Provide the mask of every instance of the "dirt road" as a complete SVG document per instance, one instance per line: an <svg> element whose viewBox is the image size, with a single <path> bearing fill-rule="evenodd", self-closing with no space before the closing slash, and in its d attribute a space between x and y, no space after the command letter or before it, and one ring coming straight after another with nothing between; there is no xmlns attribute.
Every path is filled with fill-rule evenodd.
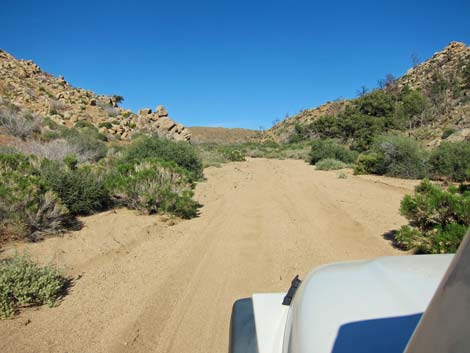
<svg viewBox="0 0 470 353"><path fill-rule="evenodd" d="M132 352L215 353L227 351L229 319L232 302L238 298L250 296L254 292L282 291L287 289L293 276L299 273L303 278L311 268L328 262L404 254L392 247L381 235L407 222L398 213L399 203L404 194L411 191L413 182L383 178L350 176L346 179L339 179L336 172L320 172L301 161L257 159L206 170L208 180L197 185L196 198L204 205L198 218L173 224L174 220L162 217L140 216L128 210L111 211L85 218L85 229L59 238L52 238L42 242L19 247L40 262L56 264L75 279L69 294L58 307L26 309L14 319L0 321L0 352Z"/></svg>

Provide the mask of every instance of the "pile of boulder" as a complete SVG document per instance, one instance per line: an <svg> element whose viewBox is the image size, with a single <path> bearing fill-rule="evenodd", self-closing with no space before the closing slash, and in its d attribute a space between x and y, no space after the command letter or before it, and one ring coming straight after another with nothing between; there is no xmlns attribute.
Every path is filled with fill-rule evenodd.
<svg viewBox="0 0 470 353"><path fill-rule="evenodd" d="M159 104L153 113L150 108L146 108L139 110L136 122L137 129L142 130L147 130L152 133L156 133L159 136L170 138L179 141L190 141L191 137L190 131L182 125L177 123L170 118L168 112L165 107Z"/></svg>
<svg viewBox="0 0 470 353"><path fill-rule="evenodd" d="M0 49L0 97L6 101L10 102L25 110L50 119L57 124L71 128L75 127L78 122L85 121L98 128L100 132L111 137L124 140L129 139L136 133L146 133L153 134L177 141L190 141L191 135L188 129L172 120L163 106L157 106L155 112L148 108L142 109L136 114L130 110L117 106L123 97L116 96L98 95L91 91L75 87L68 83L62 75L55 77L41 70L39 66L30 60L18 60L8 53Z"/></svg>

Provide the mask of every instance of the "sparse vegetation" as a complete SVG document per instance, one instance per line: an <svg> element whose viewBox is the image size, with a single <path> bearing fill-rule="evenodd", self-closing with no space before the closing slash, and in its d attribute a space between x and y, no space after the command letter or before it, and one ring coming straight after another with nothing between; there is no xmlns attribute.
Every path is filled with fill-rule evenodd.
<svg viewBox="0 0 470 353"><path fill-rule="evenodd" d="M402 200L400 212L411 221L411 226L403 226L397 233L395 238L398 245L408 250L413 249L421 253L451 253L456 251L470 225L470 192L467 186L456 187L452 186L445 190L425 179L416 187L414 195L408 195Z"/></svg>
<svg viewBox="0 0 470 353"><path fill-rule="evenodd" d="M243 160L247 157L256 158L269 158L284 159L289 158L296 159L307 160L311 149L309 141L304 141L296 143L284 144L279 144L272 141L267 141L263 142L248 142L236 144L200 144L197 146L198 152L202 159L204 167L213 166L220 166L221 164L233 161L233 158Z"/></svg>
<svg viewBox="0 0 470 353"><path fill-rule="evenodd" d="M44 305L54 306L61 297L63 296L68 284L68 280L55 269L51 267L41 267L32 262L24 255L18 255L10 259L0 260L0 318L7 318L13 315L21 307L29 306Z"/></svg>

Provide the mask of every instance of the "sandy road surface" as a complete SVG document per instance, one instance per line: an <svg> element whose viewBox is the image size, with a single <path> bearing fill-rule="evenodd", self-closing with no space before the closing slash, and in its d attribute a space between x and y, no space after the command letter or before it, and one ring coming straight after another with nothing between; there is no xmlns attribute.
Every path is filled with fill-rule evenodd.
<svg viewBox="0 0 470 353"><path fill-rule="evenodd" d="M84 230L23 247L39 262L57 264L76 279L70 293L57 308L26 309L14 319L0 321L0 352L134 352L215 353L227 351L229 319L232 302L238 298L250 296L254 292L281 291L287 289L293 276L299 273L303 278L311 268L327 262L403 254L383 239L382 234L407 222L398 213L399 203L403 195L411 190L413 182L381 178L348 176L347 180L337 178L337 172L321 172L300 161L258 159L205 170L208 180L197 185L197 198L204 205L198 218L173 224L173 220L160 217L140 216L126 210L107 212L86 218Z"/></svg>

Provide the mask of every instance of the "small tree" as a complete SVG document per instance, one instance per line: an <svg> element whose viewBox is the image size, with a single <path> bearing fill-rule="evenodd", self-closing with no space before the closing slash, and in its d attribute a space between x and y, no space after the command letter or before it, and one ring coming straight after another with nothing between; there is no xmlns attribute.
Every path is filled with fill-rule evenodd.
<svg viewBox="0 0 470 353"><path fill-rule="evenodd" d="M115 104L119 104L123 102L124 101L124 97L120 95L114 95L112 96L113 100L117 103Z"/></svg>

